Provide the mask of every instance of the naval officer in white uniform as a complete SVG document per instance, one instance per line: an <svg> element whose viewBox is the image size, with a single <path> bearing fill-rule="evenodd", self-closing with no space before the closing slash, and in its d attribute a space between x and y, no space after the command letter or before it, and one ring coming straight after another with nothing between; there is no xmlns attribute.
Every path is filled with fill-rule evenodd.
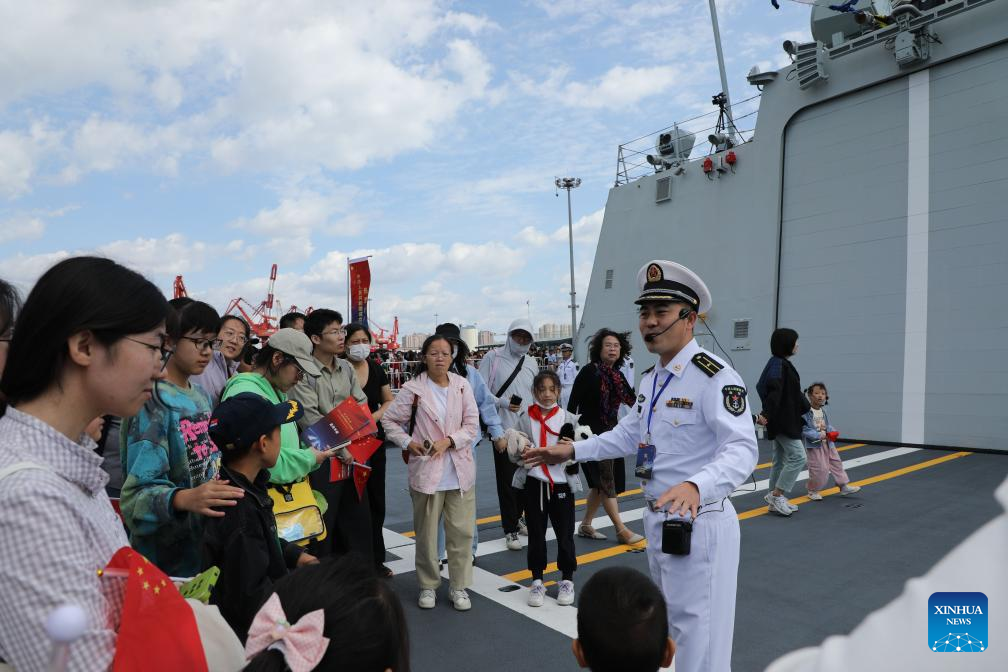
<svg viewBox="0 0 1008 672"><path fill-rule="evenodd" d="M561 390L560 407L566 410L574 381L579 371L577 363L572 357L573 347L569 344L565 343L561 345L562 360L557 366L556 371L561 383Z"/></svg>
<svg viewBox="0 0 1008 672"><path fill-rule="evenodd" d="M563 440L555 446L528 450L525 464L556 463L571 458L587 461L636 455L644 488L647 505L644 517L650 573L666 598L670 631L676 646L676 672L723 672L730 671L740 544L739 523L729 495L749 477L757 462L757 443L740 375L694 341L693 331L698 315L711 309L711 294L696 273L674 262L659 260L644 265L638 275L639 329L649 352L659 355L658 366L642 375L636 407L613 430L583 441ZM693 521L689 554L663 553L663 525L667 519Z"/></svg>

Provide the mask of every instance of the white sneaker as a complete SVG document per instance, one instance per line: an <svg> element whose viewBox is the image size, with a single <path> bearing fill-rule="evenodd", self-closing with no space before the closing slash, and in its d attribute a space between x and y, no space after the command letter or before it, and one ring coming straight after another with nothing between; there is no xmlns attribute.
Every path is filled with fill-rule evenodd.
<svg viewBox="0 0 1008 672"><path fill-rule="evenodd" d="M573 605L575 595L573 582L569 580L562 580L559 584L557 602L558 605L565 606Z"/></svg>
<svg viewBox="0 0 1008 672"><path fill-rule="evenodd" d="M840 487L840 492L841 496L845 496L859 492L861 488L860 486L853 486L846 484Z"/></svg>
<svg viewBox="0 0 1008 672"><path fill-rule="evenodd" d="M821 494L817 491L808 491L807 495L810 500L815 501L821 501L823 498Z"/></svg>
<svg viewBox="0 0 1008 672"><path fill-rule="evenodd" d="M507 550L518 551L522 550L522 545L517 533L510 533L505 535L506 544Z"/></svg>
<svg viewBox="0 0 1008 672"><path fill-rule="evenodd" d="M524 516L518 518L518 528L517 533L523 536L528 536L528 530L526 522Z"/></svg>
<svg viewBox="0 0 1008 672"><path fill-rule="evenodd" d="M419 594L418 605L421 609L431 609L435 607L436 603L436 595L434 589L421 589Z"/></svg>
<svg viewBox="0 0 1008 672"><path fill-rule="evenodd" d="M792 515L793 511L785 497L781 495L782 496L771 497L770 499L769 510L785 517Z"/></svg>
<svg viewBox="0 0 1008 672"><path fill-rule="evenodd" d="M798 506L789 503L786 497L783 497L784 500L789 508L793 512L798 510ZM764 496L764 501L771 505L771 499L772 495L769 493ZM772 505L769 510L773 510Z"/></svg>
<svg viewBox="0 0 1008 672"><path fill-rule="evenodd" d="M464 588L459 590L452 590L450 595L454 608L459 611L466 611L471 609L471 602L467 592Z"/></svg>
<svg viewBox="0 0 1008 672"><path fill-rule="evenodd" d="M546 593L546 588L541 580L535 580L531 587L527 602L528 606L533 607L542 607Z"/></svg>

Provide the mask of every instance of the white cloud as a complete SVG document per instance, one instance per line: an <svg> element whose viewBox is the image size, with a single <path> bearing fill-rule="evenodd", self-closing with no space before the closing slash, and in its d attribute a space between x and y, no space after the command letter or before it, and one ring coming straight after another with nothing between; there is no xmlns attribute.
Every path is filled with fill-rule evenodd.
<svg viewBox="0 0 1008 672"><path fill-rule="evenodd" d="M594 212L583 216L574 222L572 227L573 237L576 244L591 246L593 251L600 235L604 214L604 208L600 208ZM568 242L570 234L566 226L559 227L548 234L543 232L535 227L530 226L524 228L517 233L516 237L520 242L535 247L542 247L549 244L564 243Z"/></svg>
<svg viewBox="0 0 1008 672"><path fill-rule="evenodd" d="M31 124L25 133L8 130L0 131L0 196L15 198L28 192L44 156L58 146L61 134L52 129L46 121L38 121Z"/></svg>
<svg viewBox="0 0 1008 672"><path fill-rule="evenodd" d="M680 87L693 83L694 74L676 65L662 65L643 67L630 67L619 65L612 67L600 76L588 82L567 81L570 70L565 66L554 68L543 82L539 82L518 78L518 84L522 90L531 95L540 94L565 106L584 109L625 109L630 108L649 98L666 92L674 87Z"/></svg>
<svg viewBox="0 0 1008 672"><path fill-rule="evenodd" d="M38 239L43 235L45 228L45 222L41 219L37 217L18 215L0 222L0 244L16 240L27 240Z"/></svg>
<svg viewBox="0 0 1008 672"><path fill-rule="evenodd" d="M472 36L497 27L486 17L448 10L437 0L387 0L371 3L332 3L325 0L305 0L294 5L234 0L210 3L187 0L169 3L102 3L84 6L72 0L53 0L26 12L13 5L0 6L0 69L0 110L47 97L86 92L97 100L89 109L115 110L115 119L98 110L87 118L63 119L60 130L74 131L70 144L59 153L67 165L56 172L70 182L89 172L113 169L133 159L147 159L156 170L173 175L182 160L212 157L228 170L299 171L354 168L428 146L465 104L485 96L492 70L477 44L458 35ZM0 195L16 196L26 192L39 164L21 138L7 131L0 138ZM163 114L182 112L168 120Z"/></svg>
<svg viewBox="0 0 1008 672"><path fill-rule="evenodd" d="M183 234L170 234L162 238L138 238L131 240L118 240L98 246L95 251L99 254L109 257L145 275L162 276L170 276L200 270L204 267L208 246L203 241L191 241Z"/></svg>
<svg viewBox="0 0 1008 672"><path fill-rule="evenodd" d="M3 259L0 263L4 279L17 285L26 292L43 273L56 263L70 256L68 251L58 251L32 255L27 255L19 253L14 256Z"/></svg>

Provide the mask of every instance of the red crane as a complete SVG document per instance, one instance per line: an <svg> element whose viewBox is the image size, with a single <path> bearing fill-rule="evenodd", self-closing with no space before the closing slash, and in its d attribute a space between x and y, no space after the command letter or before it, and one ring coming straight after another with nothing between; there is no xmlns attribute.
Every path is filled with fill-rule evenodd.
<svg viewBox="0 0 1008 672"><path fill-rule="evenodd" d="M397 339L399 330L397 315L394 319L393 329L390 334L386 337L386 330L370 320L372 327L378 329L378 334L374 336L375 346L373 349L383 349L393 351L398 350L400 346Z"/></svg>
<svg viewBox="0 0 1008 672"><path fill-rule="evenodd" d="M188 297L187 291L184 283L182 275L177 275L174 282L173 293L173 298L177 299L179 298Z"/></svg>
<svg viewBox="0 0 1008 672"><path fill-rule="evenodd" d="M274 290L277 273L277 264L273 263L271 270L267 296L256 308L248 301L241 297L233 299L224 314L229 314L236 310L246 320L257 337L264 341L277 331L277 316L273 314L274 296Z"/></svg>

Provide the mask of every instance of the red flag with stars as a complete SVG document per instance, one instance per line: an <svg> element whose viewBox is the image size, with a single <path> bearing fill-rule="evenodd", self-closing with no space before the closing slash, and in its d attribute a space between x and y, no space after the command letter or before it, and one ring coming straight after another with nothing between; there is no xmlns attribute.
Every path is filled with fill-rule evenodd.
<svg viewBox="0 0 1008 672"><path fill-rule="evenodd" d="M141 554L128 547L123 547L114 554L106 569L127 572L124 599L112 670L116 672L165 672L182 670L206 672L208 667L193 611L167 576Z"/></svg>
<svg viewBox="0 0 1008 672"><path fill-rule="evenodd" d="M364 465L354 465L353 470L353 479L357 492L359 501L363 499L367 482L371 473L371 467Z"/></svg>

